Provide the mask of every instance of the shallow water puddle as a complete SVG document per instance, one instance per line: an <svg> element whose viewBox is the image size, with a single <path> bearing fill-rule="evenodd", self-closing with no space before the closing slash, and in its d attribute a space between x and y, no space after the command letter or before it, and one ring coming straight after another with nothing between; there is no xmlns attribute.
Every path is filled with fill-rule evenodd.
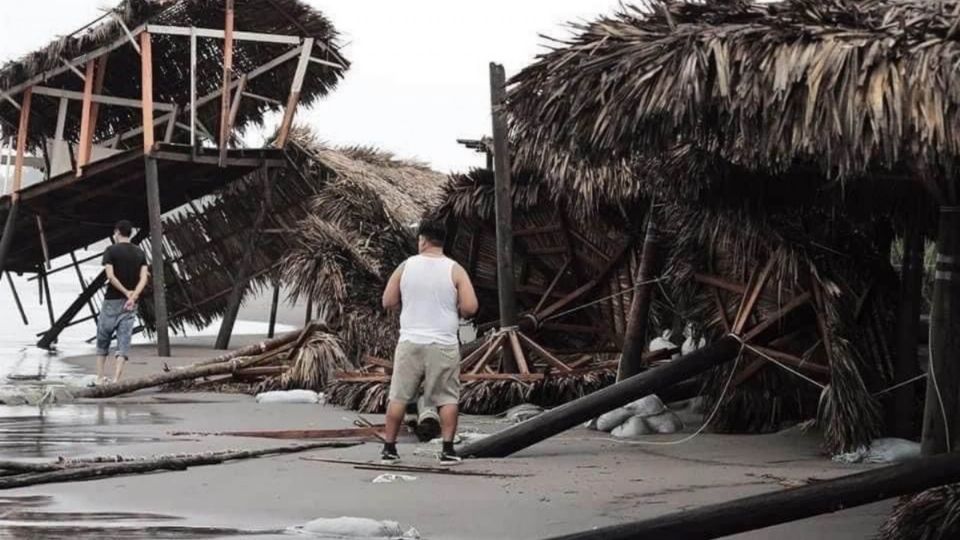
<svg viewBox="0 0 960 540"><path fill-rule="evenodd" d="M47 407L27 406L0 406L0 455L7 457L48 457L60 455L79 445L105 446L120 444L157 441L161 438L110 431L105 432L95 429L107 426L132 426L172 424L176 419L159 413L146 406L122 404L68 404Z"/></svg>
<svg viewBox="0 0 960 540"><path fill-rule="evenodd" d="M264 536L277 534L281 531L254 531L228 528L173 525L169 522L183 520L179 517L161 514L118 512L54 512L37 510L53 502L50 496L24 496L20 497L0 497L0 539L85 540L115 539L120 540L163 539L205 539L238 536Z"/></svg>

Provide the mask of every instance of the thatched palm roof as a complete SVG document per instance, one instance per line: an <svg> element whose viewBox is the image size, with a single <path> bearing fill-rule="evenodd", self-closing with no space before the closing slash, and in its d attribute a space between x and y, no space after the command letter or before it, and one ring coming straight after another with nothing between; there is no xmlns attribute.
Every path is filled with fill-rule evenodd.
<svg viewBox="0 0 960 540"><path fill-rule="evenodd" d="M292 164L269 181L270 204L265 227L273 232L260 235L253 250L251 290L270 285L279 279L290 288L293 300L310 298L331 323L356 329L354 334L345 329L340 335L352 360L363 354L385 354L374 335L392 328L378 305L383 286L394 266L416 250L412 227L427 209L437 205L445 177L421 164L398 159L386 152L371 148L334 148L316 140L306 128L293 129L289 149ZM165 248L175 265L167 288L174 326L209 324L223 314L241 255L250 242L259 205L264 199L262 173L257 173L225 189L193 211L168 217L165 221ZM140 313L148 318L153 313L147 301Z"/></svg>
<svg viewBox="0 0 960 540"><path fill-rule="evenodd" d="M627 162L629 167L640 156L656 157L680 143L691 143L753 169L779 170L806 162L831 178L842 178L879 170L951 171L960 146L960 73L955 68L960 52L960 37L955 22L960 4L957 0L793 0L761 4L745 1L669 2L651 1L576 27L578 35L562 42L512 79L509 101L521 159L560 174L567 162L579 160L605 165Z"/></svg>
<svg viewBox="0 0 960 540"><path fill-rule="evenodd" d="M278 34L315 38L313 56L330 64L311 63L301 94L301 103L308 105L334 88L349 65L340 52L336 32L330 20L301 0L235 0L235 26L238 31ZM82 30L54 41L45 47L4 65L0 72L0 92L4 93L49 71L63 67L63 62L86 54L125 38L125 31L113 16L104 16ZM132 31L145 24L220 29L224 27L224 2L220 0L123 0L113 11ZM154 97L156 102L179 104L181 112L190 102L190 40L181 36L153 35ZM238 127L260 123L267 112L280 109L287 101L296 60L249 81L245 91L278 101L274 103L252 99L243 100L234 125ZM109 53L103 93L116 97L140 99L140 56L131 44L127 44ZM198 39L198 66L197 95L201 96L222 88L223 39ZM248 41L236 41L234 51L234 74L238 77L284 53L291 46ZM103 140L142 124L141 112L125 107L103 106L94 139ZM42 136L53 138L57 117L57 100L34 98L30 130L31 142L36 145ZM41 83L48 86L82 92L84 82L72 72L67 70ZM19 112L4 99L0 104L0 121L11 127L16 126ZM200 109L199 120L212 129L217 125L219 109L213 106ZM65 133L67 139L76 140L80 122L78 113L68 115Z"/></svg>

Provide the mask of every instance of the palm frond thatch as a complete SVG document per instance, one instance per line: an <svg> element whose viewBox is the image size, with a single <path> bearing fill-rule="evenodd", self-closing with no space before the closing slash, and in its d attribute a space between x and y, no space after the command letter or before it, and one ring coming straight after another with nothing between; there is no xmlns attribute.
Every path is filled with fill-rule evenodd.
<svg viewBox="0 0 960 540"><path fill-rule="evenodd" d="M925 540L944 540L960 537L960 485L952 484L931 489L912 496L903 497L894 509L891 515L881 528L878 538L882 540L902 540L906 539Z"/></svg>
<svg viewBox="0 0 960 540"><path fill-rule="evenodd" d="M257 388L257 392L277 390L306 389L322 393L337 372L350 369L351 365L343 351L340 341L336 335L318 330L310 336L296 352L291 366L283 374L262 382Z"/></svg>
<svg viewBox="0 0 960 540"><path fill-rule="evenodd" d="M513 78L508 99L521 160L547 171L561 170L568 156L604 165L658 154L686 141L752 168L781 171L797 161L811 161L827 176L846 177L877 169L895 170L904 163L919 171L953 170L960 145L960 102L956 64L960 49L951 14L956 13L958 1L932 2L921 0L790 0L762 4L748 1L710 2L652 0L589 23L574 25L575 36L563 41Z"/></svg>
<svg viewBox="0 0 960 540"><path fill-rule="evenodd" d="M220 0L123 0L106 15L75 33L59 38L48 45L0 67L0 93L50 70L63 67L63 62L127 38L123 25L134 30L144 24L220 29L224 27L224 2ZM350 65L339 50L338 33L328 18L302 0L238 0L235 4L235 27L242 31L310 37L315 40L313 55L330 63L312 65L304 81L300 99L307 106L332 91ZM183 110L190 102L190 85L184 83L190 60L190 41L183 36L153 35L154 99L159 103L175 103ZM286 101L296 62L288 62L261 76L250 80L245 90L276 101L246 99L241 102L234 125L239 128L261 125L265 114L281 109ZM125 44L110 53L104 88L111 96L140 97L140 56L133 47ZM222 88L223 41L214 39L200 39L197 46L198 72L217 76L200 76L197 81L197 94L202 96ZM289 46L238 40L234 49L234 74L238 77L284 53ZM106 140L142 124L141 112L132 108L108 106L101 108L94 140ZM32 146L54 137L57 121L57 100L34 99L29 139ZM44 85L82 92L83 81L69 70L43 81ZM12 127L17 126L18 110L5 100L0 106L0 122ZM198 110L198 120L207 126L219 125L219 107L205 107ZM69 114L65 126L65 139L77 140L80 127L80 114Z"/></svg>

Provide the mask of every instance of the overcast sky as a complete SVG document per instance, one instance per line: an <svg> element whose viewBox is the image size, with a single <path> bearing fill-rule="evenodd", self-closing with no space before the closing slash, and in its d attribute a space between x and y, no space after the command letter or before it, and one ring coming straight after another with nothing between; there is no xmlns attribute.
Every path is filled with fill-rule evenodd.
<svg viewBox="0 0 960 540"><path fill-rule="evenodd" d="M488 63L493 60L504 64L508 77L533 60L546 41L538 35L567 36L566 21L588 19L617 8L618 0L306 0L331 18L346 45L345 54L353 64L339 88L326 100L299 115L297 120L309 122L324 139L337 144L373 144L403 157L420 159L445 172L484 164L482 157L456 144L457 137L475 138L490 133ZM101 14L100 9L117 4L104 0L34 0L14 2L5 0L0 25L0 60L9 60L44 45L59 34L69 33Z"/></svg>

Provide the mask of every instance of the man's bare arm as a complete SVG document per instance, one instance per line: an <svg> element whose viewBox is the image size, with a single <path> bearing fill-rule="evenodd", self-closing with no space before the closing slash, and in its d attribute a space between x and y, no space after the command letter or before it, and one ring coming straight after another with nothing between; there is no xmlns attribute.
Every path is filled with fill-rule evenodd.
<svg viewBox="0 0 960 540"><path fill-rule="evenodd" d="M388 311L397 309L401 305L400 283L404 266L402 263L393 273L389 279L382 296L382 306Z"/></svg>
<svg viewBox="0 0 960 540"><path fill-rule="evenodd" d="M124 296L129 298L133 292L124 287L122 283L115 277L114 269L112 264L106 264L105 267L105 272L109 283L116 289L121 292Z"/></svg>
<svg viewBox="0 0 960 540"><path fill-rule="evenodd" d="M479 306L477 297L474 288L467 272L458 264L454 266L453 275L454 283L458 293L458 308L460 316L465 319L469 319L477 313Z"/></svg>
<svg viewBox="0 0 960 540"><path fill-rule="evenodd" d="M149 274L147 266L143 265L140 269L140 274L138 283L135 289L132 294L131 300L135 301L139 298L146 286L149 280Z"/></svg>

